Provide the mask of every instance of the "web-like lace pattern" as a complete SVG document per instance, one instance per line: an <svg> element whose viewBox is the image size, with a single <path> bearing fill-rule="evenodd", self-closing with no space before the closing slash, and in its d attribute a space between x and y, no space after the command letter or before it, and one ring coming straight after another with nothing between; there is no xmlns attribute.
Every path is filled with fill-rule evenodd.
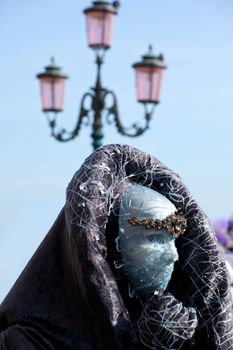
<svg viewBox="0 0 233 350"><path fill-rule="evenodd" d="M67 189L67 207L71 213L66 220L77 230L70 231L77 234L79 238L71 236L70 239L84 239L86 243L87 265L92 260L88 258L88 246L95 247L95 261L99 262L95 268L101 270L107 254L105 230L109 214L119 215L119 205L122 193L129 186L136 183L154 189L167 197L177 208L181 208L187 220L187 230L178 240L179 270L182 277L181 284L184 291L181 303L170 294L157 299L153 299L150 304L146 305L138 321L138 335L142 344L151 349L181 349L184 340L193 336L193 342L197 341L199 332L204 332L209 339L213 349L226 350L233 349L233 336L231 306L226 269L217 247L216 239L207 219L177 174L173 172L156 159L146 154L128 146L111 145L100 148L88 158L74 176ZM124 307L115 281L110 272L106 276L106 281L112 278L111 288L102 292L105 299L111 299L111 316L115 324ZM184 313L185 307L195 308L198 318L198 326L191 308L191 313ZM129 317L126 309L123 317ZM85 271L83 271L83 278L85 282ZM92 281L94 290L96 281ZM184 336L190 331L191 336ZM102 277L102 285L105 277ZM173 281L174 286L177 281ZM164 305L163 309L159 305Z"/></svg>

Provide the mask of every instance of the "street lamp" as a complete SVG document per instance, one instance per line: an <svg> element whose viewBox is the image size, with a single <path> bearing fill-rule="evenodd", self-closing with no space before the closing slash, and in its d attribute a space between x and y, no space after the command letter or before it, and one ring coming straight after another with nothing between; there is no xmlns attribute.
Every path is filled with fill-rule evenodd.
<svg viewBox="0 0 233 350"><path fill-rule="evenodd" d="M64 129L57 129L57 114L63 111L65 82L68 77L61 72L61 68L56 65L53 57L50 64L45 68L45 72L36 75L40 81L42 106L42 110L46 113L51 130L51 134L57 141L66 142L75 138L78 134L83 123L89 124L92 119L92 131L91 135L93 148L95 149L101 146L103 137L103 125L102 116L105 111L108 123L114 122L119 133L131 137L136 137L142 134L148 129L155 107L159 102L163 70L166 68L162 54L155 56L151 46L149 46L149 52L143 56L141 61L133 64L136 74L136 80L137 100L144 105L144 115L145 123L143 127L134 124L129 128L124 127L120 119L118 109L116 96L114 92L102 86L101 79L101 70L106 50L110 48L113 22L119 6L119 2L115 1L111 4L105 1L94 1L92 6L84 10L87 21L87 33L89 46L95 51L97 70L97 76L95 86L83 95L77 120L74 129L68 132ZM111 105L106 107L105 100L110 96L111 100ZM86 101L88 98L91 103L88 109L86 107Z"/></svg>

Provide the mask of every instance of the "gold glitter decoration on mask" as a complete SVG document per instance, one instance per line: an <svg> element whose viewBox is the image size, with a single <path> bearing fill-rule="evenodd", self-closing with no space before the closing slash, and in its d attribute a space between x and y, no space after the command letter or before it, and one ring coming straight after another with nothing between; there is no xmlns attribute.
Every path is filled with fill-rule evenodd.
<svg viewBox="0 0 233 350"><path fill-rule="evenodd" d="M133 226L143 226L149 229L161 230L163 229L167 230L170 234L176 238L177 238L185 232L187 225L187 220L182 213L180 209L178 209L175 213L170 215L166 218L162 220L149 218L150 219L140 219L136 217L132 217L127 221Z"/></svg>

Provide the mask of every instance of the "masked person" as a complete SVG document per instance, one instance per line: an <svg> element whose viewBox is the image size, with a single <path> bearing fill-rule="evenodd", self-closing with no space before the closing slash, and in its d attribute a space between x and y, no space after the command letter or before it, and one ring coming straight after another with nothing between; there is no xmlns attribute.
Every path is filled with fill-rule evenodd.
<svg viewBox="0 0 233 350"><path fill-rule="evenodd" d="M180 349L213 349L226 350L233 349L233 336L231 306L226 268L218 250L215 237L207 219L178 176L157 160L149 155L128 146L111 145L100 148L88 158L74 176L67 188L67 202L50 231L1 305L0 310L0 350L12 350L63 349L67 350Z"/></svg>

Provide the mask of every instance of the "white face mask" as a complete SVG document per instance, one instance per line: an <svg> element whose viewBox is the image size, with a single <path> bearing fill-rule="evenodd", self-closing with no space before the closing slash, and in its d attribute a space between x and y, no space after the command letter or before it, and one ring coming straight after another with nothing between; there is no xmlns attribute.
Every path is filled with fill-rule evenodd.
<svg viewBox="0 0 233 350"><path fill-rule="evenodd" d="M128 221L134 217L142 219L157 219L162 220L170 215L175 213L177 209L168 199L159 193L146 187L138 185L133 185L126 190L123 194L121 202L119 220L119 246L124 265L123 270L128 277L136 293L144 295L148 295L158 291L164 291L166 288L171 277L174 267L174 262L179 259L175 243L175 239L169 232L164 229L157 230L140 226L132 226Z"/></svg>

